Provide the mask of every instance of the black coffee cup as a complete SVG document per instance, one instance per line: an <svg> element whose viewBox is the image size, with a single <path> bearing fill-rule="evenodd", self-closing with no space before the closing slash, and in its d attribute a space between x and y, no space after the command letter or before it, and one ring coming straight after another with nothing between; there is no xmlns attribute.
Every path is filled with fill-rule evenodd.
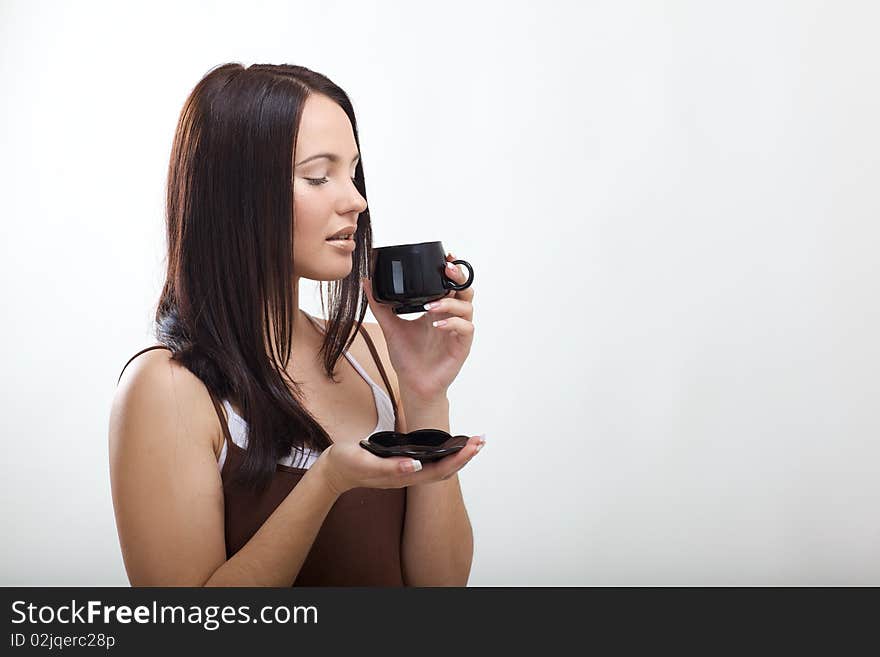
<svg viewBox="0 0 880 657"><path fill-rule="evenodd" d="M426 311L423 304L446 296L450 291L467 289L474 281L474 271L469 262L455 259L454 264L464 264L469 272L468 280L461 284L456 283L446 276L446 254L441 241L414 243L373 248L371 252L370 273L373 297L377 302L390 305L396 315Z"/></svg>

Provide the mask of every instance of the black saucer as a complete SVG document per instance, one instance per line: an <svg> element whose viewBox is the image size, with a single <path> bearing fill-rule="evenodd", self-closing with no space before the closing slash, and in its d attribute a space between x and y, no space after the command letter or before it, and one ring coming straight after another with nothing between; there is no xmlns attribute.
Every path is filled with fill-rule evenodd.
<svg viewBox="0 0 880 657"><path fill-rule="evenodd" d="M469 440L469 436L461 435L451 436L447 433L432 429L422 429L403 434L391 431L378 432L359 442L360 446L374 454L381 457L404 456L413 458L422 462L431 462L457 452L463 448Z"/></svg>

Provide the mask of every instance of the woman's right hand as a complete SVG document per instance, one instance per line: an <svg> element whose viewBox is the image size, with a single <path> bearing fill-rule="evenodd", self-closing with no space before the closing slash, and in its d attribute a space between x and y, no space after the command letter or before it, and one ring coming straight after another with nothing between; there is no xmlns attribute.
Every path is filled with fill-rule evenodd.
<svg viewBox="0 0 880 657"><path fill-rule="evenodd" d="M356 487L375 488L398 488L448 479L466 465L482 446L480 436L472 436L461 450L435 461L422 464L408 457L380 457L370 452L356 443L334 443L324 450L313 467L318 466L332 490L338 495ZM413 470L413 465L422 467L418 470Z"/></svg>

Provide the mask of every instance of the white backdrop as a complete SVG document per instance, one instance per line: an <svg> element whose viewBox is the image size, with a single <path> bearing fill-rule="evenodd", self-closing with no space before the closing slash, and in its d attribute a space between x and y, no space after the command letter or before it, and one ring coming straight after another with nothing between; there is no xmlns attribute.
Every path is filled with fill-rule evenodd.
<svg viewBox="0 0 880 657"><path fill-rule="evenodd" d="M0 5L2 279L5 310L0 346L4 370L0 585L127 585L110 498L107 446L108 414L119 370L131 354L152 343L149 330L164 268L164 186L173 131L185 96L209 69L223 62L301 64L324 73L348 91L357 113L376 246L436 239L475 266L475 340L470 357L450 391L453 433L488 434L487 446L459 475L477 540L470 585L741 584L880 584L880 289L877 254L880 247L880 41L876 39L880 5L870 2L442 2L237 2L215 3L55 3L3 0ZM315 282L302 282L305 310L320 313Z"/></svg>

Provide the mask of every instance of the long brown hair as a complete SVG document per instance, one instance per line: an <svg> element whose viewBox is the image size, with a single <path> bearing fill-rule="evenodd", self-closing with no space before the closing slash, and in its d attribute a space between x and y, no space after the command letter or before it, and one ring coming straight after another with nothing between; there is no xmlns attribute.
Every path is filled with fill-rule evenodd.
<svg viewBox="0 0 880 657"><path fill-rule="evenodd" d="M299 386L284 369L290 358L294 316L298 309L293 306L293 156L304 103L310 94L322 94L337 103L348 115L360 153L356 117L347 94L325 76L301 66L226 64L211 69L196 85L184 103L174 137L167 180L167 273L155 316L157 341L173 350L172 358L193 372L218 399L235 399L248 423L248 443L245 460L236 478L259 494L267 488L279 459L295 449L326 449L331 443L328 434L299 401ZM343 280L329 282L330 311L321 351L325 372L333 382L336 363L353 342L366 314L367 303L359 281L367 273L372 240L369 209L359 214L352 271ZM356 167L355 185L361 195L366 198L362 156ZM321 305L326 315L322 284Z"/></svg>

